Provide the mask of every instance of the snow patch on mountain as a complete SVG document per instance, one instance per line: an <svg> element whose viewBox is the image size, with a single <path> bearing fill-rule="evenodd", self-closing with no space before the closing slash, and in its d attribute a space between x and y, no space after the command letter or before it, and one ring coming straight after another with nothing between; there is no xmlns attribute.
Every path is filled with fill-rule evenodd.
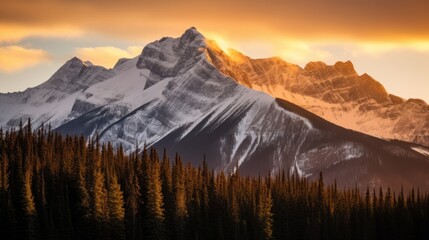
<svg viewBox="0 0 429 240"><path fill-rule="evenodd" d="M321 145L314 148L299 155L296 160L295 166L301 176L309 177L313 174L307 172L314 169L314 165L321 166L321 169L328 168L344 162L359 158L365 156L365 151L364 147L356 143L350 142L345 142L340 144L330 145ZM331 157L334 152L335 159Z"/></svg>
<svg viewBox="0 0 429 240"><path fill-rule="evenodd" d="M424 148L418 147L412 147L413 150L417 152L426 156L429 156L429 150Z"/></svg>

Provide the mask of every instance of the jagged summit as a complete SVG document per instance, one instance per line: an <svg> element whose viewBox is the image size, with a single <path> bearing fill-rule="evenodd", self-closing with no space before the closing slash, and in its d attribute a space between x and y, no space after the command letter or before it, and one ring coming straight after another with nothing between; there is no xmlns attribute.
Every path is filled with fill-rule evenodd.
<svg viewBox="0 0 429 240"><path fill-rule="evenodd" d="M187 29L184 33L180 38L180 41L184 44L194 42L195 40L204 42L205 41L205 37L194 27L190 27L192 28Z"/></svg>
<svg viewBox="0 0 429 240"><path fill-rule="evenodd" d="M309 62L303 69L296 65L290 64L284 61L274 61L270 58L264 59L252 59L234 50L228 59L216 64L218 69L238 82L253 89L259 90L278 98L285 99L305 108L322 117L334 123L347 128L384 138L410 141L429 146L429 127L426 122L429 117L429 106L423 101L405 100L397 96L388 93L383 85L367 74L358 75L350 61L343 62L339 61L330 66L323 62Z"/></svg>
<svg viewBox="0 0 429 240"><path fill-rule="evenodd" d="M318 62L310 62L305 65L304 70L309 71L331 71L333 70L342 74L345 76L353 75L357 75L357 73L351 61L341 62L343 61L338 61L333 65L328 65L325 63L321 61L316 61Z"/></svg>
<svg viewBox="0 0 429 240"><path fill-rule="evenodd" d="M132 59L126 58L122 58L118 60L114 66L113 69L117 69L125 63L130 60Z"/></svg>
<svg viewBox="0 0 429 240"><path fill-rule="evenodd" d="M320 69L328 67L329 66L325 63L321 61L316 61L318 62L310 62L305 65L304 69L308 71L317 70L315 69Z"/></svg>
<svg viewBox="0 0 429 240"><path fill-rule="evenodd" d="M73 57L69 60L66 62L83 62L81 59L76 56Z"/></svg>
<svg viewBox="0 0 429 240"><path fill-rule="evenodd" d="M175 75L184 68L188 69L194 64L201 60L201 56L207 46L205 37L194 28L190 28L178 38L167 37L153 42L145 46L138 60L137 65L138 69L148 68L153 69L152 73L160 77L172 76ZM186 66L182 65L186 63Z"/></svg>
<svg viewBox="0 0 429 240"><path fill-rule="evenodd" d="M74 57L69 60L61 67L52 76L49 80L39 86L45 88L50 88L54 87L56 90L71 93L79 89L83 86L89 86L93 84L101 81L113 75L107 69L101 66L97 66L88 61L83 61L77 57Z"/></svg>
<svg viewBox="0 0 429 240"><path fill-rule="evenodd" d="M409 99L405 102L410 103L414 103L420 106L423 106L426 107L429 111L429 107L427 103L425 103L427 102L421 99L420 99L411 98Z"/></svg>
<svg viewBox="0 0 429 240"><path fill-rule="evenodd" d="M85 65L83 61L79 58L75 56L69 60L64 64L60 68L53 76L54 76L58 73L61 73L61 71L66 71L68 69L72 69L70 70L77 69L78 69L84 66Z"/></svg>
<svg viewBox="0 0 429 240"><path fill-rule="evenodd" d="M86 60L88 61L84 61L84 64L87 66L94 66L94 64L90 61Z"/></svg>
<svg viewBox="0 0 429 240"><path fill-rule="evenodd" d="M241 62L248 61L250 58L244 54L234 49L230 48L229 50L228 48L228 54L231 59L236 62Z"/></svg>
<svg viewBox="0 0 429 240"><path fill-rule="evenodd" d="M357 75L357 74L353 65L351 61L349 61L343 62L339 61L335 63L334 68L338 71L344 74L345 75Z"/></svg>
<svg viewBox="0 0 429 240"><path fill-rule="evenodd" d="M91 61L87 60L85 60L85 61L76 56L74 56L65 63L60 69L63 68L75 68L86 67L102 67L100 66L94 65Z"/></svg>

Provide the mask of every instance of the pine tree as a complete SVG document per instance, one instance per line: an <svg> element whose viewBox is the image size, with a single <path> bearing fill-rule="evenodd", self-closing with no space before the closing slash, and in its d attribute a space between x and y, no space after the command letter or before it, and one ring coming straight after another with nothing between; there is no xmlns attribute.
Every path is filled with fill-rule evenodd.
<svg viewBox="0 0 429 240"><path fill-rule="evenodd" d="M139 208L142 200L141 199L139 180L135 172L133 163L128 162L128 169L129 173L125 182L126 188L125 187L126 205L126 218L127 222L126 226L127 230L127 239L138 239L138 228L140 229L137 224L139 223L141 213Z"/></svg>
<svg viewBox="0 0 429 240"><path fill-rule="evenodd" d="M148 185L144 188L146 191L144 194L147 200L144 202L145 210L144 222L143 223L145 226L145 234L147 238L152 239L164 239L165 237L164 218L165 220L164 213L163 203L162 186L160 176L160 167L156 152L152 147L151 152L151 159L147 158L143 160L143 167L146 172L147 180L145 183Z"/></svg>
<svg viewBox="0 0 429 240"><path fill-rule="evenodd" d="M256 239L272 239L272 227L273 221L272 219L273 215L271 211L272 207L272 202L271 191L266 187L264 183L259 183L259 188L257 192L257 202L256 211L258 222L258 226L260 229L257 236L258 238Z"/></svg>
<svg viewBox="0 0 429 240"><path fill-rule="evenodd" d="M9 188L9 162L5 149L2 149L1 151L0 162L0 200L7 195ZM0 148L2 147L1 145Z"/></svg>
<svg viewBox="0 0 429 240"><path fill-rule="evenodd" d="M9 186L9 179L10 175L9 170L9 161L6 153L6 149L2 147L3 134L0 128L0 148L1 152L0 163L0 236L4 237L5 239L14 237L14 230L16 222L13 217L13 207L11 203L11 196Z"/></svg>
<svg viewBox="0 0 429 240"><path fill-rule="evenodd" d="M161 173L162 193L164 198L165 220L165 225L166 229L174 229L174 225L175 221L174 216L174 199L173 192L172 173L170 165L170 161L167 155L166 149L164 149L163 158L161 165ZM169 231L168 237L171 239L176 239L177 237L174 231Z"/></svg>
<svg viewBox="0 0 429 240"><path fill-rule="evenodd" d="M205 156L204 156L202 168L201 179L201 187L200 191L201 191L200 195L202 223L202 238L205 239L209 239L211 236L210 231L211 233L211 229L209 217L209 205L210 199L209 192L209 188L211 188L210 183L210 178L211 178L209 170L207 165Z"/></svg>
<svg viewBox="0 0 429 240"><path fill-rule="evenodd" d="M78 181L79 204L78 208L82 217L86 219L90 218L90 197L88 192L87 183L85 178L85 174L86 172L84 166L81 166L79 170Z"/></svg>
<svg viewBox="0 0 429 240"><path fill-rule="evenodd" d="M174 208L174 227L175 235L177 239L183 239L184 237L186 220L188 213L186 203L185 180L185 174L182 162L181 163L180 157L176 154L175 162L173 166L172 175L173 182Z"/></svg>
<svg viewBox="0 0 429 240"><path fill-rule="evenodd" d="M124 224L125 214L124 205L123 194L120 188L116 175L110 176L110 181L108 193L109 218L112 231L112 239L125 239L125 228Z"/></svg>
<svg viewBox="0 0 429 240"><path fill-rule="evenodd" d="M83 137L64 137L50 130L39 129L35 134L28 125L24 128L21 123L20 129L3 132L0 127L0 238L5 239L110 239L164 239L168 236L172 239L332 239L427 239L429 235L429 195L418 189L410 189L407 195L403 189L396 193L388 187L361 192L357 189L338 190L336 185L323 185L322 175L317 182L283 173L273 176L259 177L241 176L237 173L232 175L210 171L204 161L202 167L183 165L178 154L171 169L165 150L161 163L155 150L143 150L143 157L139 158L139 150L128 156L124 155L121 147L115 152L112 145L100 145L95 138L87 143ZM126 236L123 230L126 224Z"/></svg>
<svg viewBox="0 0 429 240"><path fill-rule="evenodd" d="M29 169L25 171L23 178L22 200L23 210L25 217L26 230L25 234L27 239L36 239L36 208L32 191L32 180L31 172Z"/></svg>
<svg viewBox="0 0 429 240"><path fill-rule="evenodd" d="M100 170L95 170L93 186L92 195L92 214L94 219L98 222L106 222L108 219L108 209L106 203L107 196L105 184L105 177L102 171Z"/></svg>

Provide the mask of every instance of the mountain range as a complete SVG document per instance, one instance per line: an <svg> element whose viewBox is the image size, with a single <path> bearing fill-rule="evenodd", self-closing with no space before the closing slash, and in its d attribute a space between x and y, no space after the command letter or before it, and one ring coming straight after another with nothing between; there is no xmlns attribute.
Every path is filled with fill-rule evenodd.
<svg viewBox="0 0 429 240"><path fill-rule="evenodd" d="M0 124L3 128L16 127L22 119L31 118L34 127L49 123L54 130L67 134L82 134L88 137L98 134L100 141L111 141L115 147L121 145L130 152L145 145L168 149L170 154L177 152L186 160L198 165L205 158L210 167L228 172L239 171L244 174L254 175L284 171L313 179L322 171L327 182L337 182L342 187L357 187L363 190L367 187L390 186L394 189L417 187L423 190L429 190L429 141L429 107L424 101L413 99L406 100L388 93L381 84L366 74L358 75L350 62L337 62L333 67L320 62L309 63L303 68L286 62L279 58L252 59L235 50L225 52L218 47L215 42L207 39L194 28L190 28L181 37L175 38L166 37L147 45L139 56L132 59L120 59L112 70L75 58L68 61L45 83L18 93L0 94Z"/></svg>
<svg viewBox="0 0 429 240"><path fill-rule="evenodd" d="M216 54L219 60L214 62L218 69L238 82L250 88L264 92L274 97L284 99L299 105L331 122L341 126L385 139L397 139L422 144L429 147L429 105L420 99L405 99L388 93L382 85L367 74L358 75L350 61L344 62L337 62L332 67L322 62L310 62L303 68L297 65L287 63L280 58L252 59L235 50L230 50L227 56L218 48Z"/></svg>

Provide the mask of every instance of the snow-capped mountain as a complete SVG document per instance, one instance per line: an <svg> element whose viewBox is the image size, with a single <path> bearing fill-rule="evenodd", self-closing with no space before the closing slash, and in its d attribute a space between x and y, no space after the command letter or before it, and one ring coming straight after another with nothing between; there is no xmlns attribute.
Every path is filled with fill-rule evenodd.
<svg viewBox="0 0 429 240"><path fill-rule="evenodd" d="M110 70L86 64L77 59L70 60L46 83L22 93L1 95L0 112L16 105L22 107L1 120L2 125L9 126L15 123L8 119L31 116L38 123L51 121L53 126L60 132L72 134L98 135L101 141L110 141L117 147L120 143L127 151L133 151L137 144L140 149L145 144L162 149L166 147L171 154L180 153L184 159L195 164L200 164L204 156L211 167L229 172L235 171L237 166L242 173L255 175L284 170L301 174L310 178L317 178L319 171L323 171L326 180L332 182L337 179L341 186L375 187L381 185L390 185L395 188L414 186L429 190L427 179L429 168L429 149L419 145L396 141L390 142L339 127L291 103L249 88L239 83L247 83L241 68L231 68L235 61L219 49L214 42L206 40L195 28L190 28L180 38L164 38L147 45L139 56L133 59L122 59ZM34 100L25 102L23 96Z"/></svg>
<svg viewBox="0 0 429 240"><path fill-rule="evenodd" d="M34 88L30 88L23 92L4 94L0 94L0 126L5 127L16 127L19 123L21 119L31 118L34 125L39 126L43 123L50 123L53 128L60 126L67 119L78 96L82 94L83 90L92 85L103 81L113 76L113 72L99 66L94 66L88 62L84 63L79 59L75 57L65 63L49 80Z"/></svg>
<svg viewBox="0 0 429 240"><path fill-rule="evenodd" d="M225 74L232 77L240 83L253 89L262 91L275 97L284 99L294 103L322 117L327 120L343 127L386 139L396 139L413 142L429 146L429 105L422 100L416 99L410 99L406 100L388 93L382 85L367 74L358 75L350 61L344 62L337 62L333 67L321 62L310 62L303 68L286 62L279 58L257 59L252 59L235 50L231 50L228 54L220 54L220 61L216 61L216 66Z"/></svg>

